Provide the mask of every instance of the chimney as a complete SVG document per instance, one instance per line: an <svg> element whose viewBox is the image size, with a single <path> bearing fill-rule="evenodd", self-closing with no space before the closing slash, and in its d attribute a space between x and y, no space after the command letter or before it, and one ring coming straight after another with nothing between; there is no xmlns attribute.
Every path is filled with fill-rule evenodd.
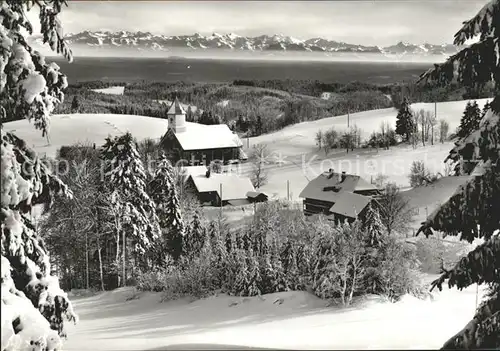
<svg viewBox="0 0 500 351"><path fill-rule="evenodd" d="M211 172L211 170L209 169L207 169L206 174L206 178L210 178Z"/></svg>
<svg viewBox="0 0 500 351"><path fill-rule="evenodd" d="M343 182L346 178L346 173L344 170L341 175L341 182Z"/></svg>

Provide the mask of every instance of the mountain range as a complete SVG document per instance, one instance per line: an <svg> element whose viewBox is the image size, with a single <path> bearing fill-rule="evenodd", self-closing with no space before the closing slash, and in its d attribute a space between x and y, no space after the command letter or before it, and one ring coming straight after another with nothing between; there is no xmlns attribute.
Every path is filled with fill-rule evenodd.
<svg viewBox="0 0 500 351"><path fill-rule="evenodd" d="M178 48L193 50L220 50L284 52L355 53L373 53L400 57L408 55L415 56L428 56L435 55L448 56L458 52L459 48L451 44L436 45L427 43L417 44L402 42L387 47L358 45L321 38L315 38L304 40L282 35L264 35L253 37L241 36L233 33L227 34L214 33L208 37L199 34L175 36L156 35L149 32L137 32L121 31L117 32L101 31L84 31L76 34L68 34L64 37L71 46L83 46L94 49L131 49L139 51L154 51L159 52L164 51L168 52ZM41 37L32 36L30 41L35 44L41 44Z"/></svg>

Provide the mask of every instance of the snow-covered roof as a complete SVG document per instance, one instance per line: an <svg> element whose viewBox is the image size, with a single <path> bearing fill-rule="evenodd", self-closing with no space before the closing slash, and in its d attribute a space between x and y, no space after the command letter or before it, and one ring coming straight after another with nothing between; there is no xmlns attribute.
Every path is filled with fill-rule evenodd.
<svg viewBox="0 0 500 351"><path fill-rule="evenodd" d="M179 101L176 97L169 108L167 114L170 115L178 115L183 114L185 115L186 113L183 108Z"/></svg>
<svg viewBox="0 0 500 351"><path fill-rule="evenodd" d="M255 190L249 178L245 177L241 177L235 174L224 174L212 173L208 179L205 175L191 175L191 178L198 192L209 192L216 191L223 201L239 199L247 199L247 193ZM220 192L221 188L222 184L222 197Z"/></svg>
<svg viewBox="0 0 500 351"><path fill-rule="evenodd" d="M184 132L174 133L182 148L184 151L192 150L213 149L224 148L239 147L243 145L237 134L233 133L226 124L210 125L206 125L190 122L186 122L186 129Z"/></svg>
<svg viewBox="0 0 500 351"><path fill-rule="evenodd" d="M357 217L371 201L372 199L371 197L360 195L355 193L347 192L340 192L335 203L329 210L330 212L352 218L357 218Z"/></svg>
<svg viewBox="0 0 500 351"><path fill-rule="evenodd" d="M344 174L345 178L346 179L342 180L342 174L333 172L325 172L309 182L299 195L300 198L309 198L329 202L335 203L338 201L339 193L344 192L373 191L377 190L376 186L371 184L359 176L348 174Z"/></svg>
<svg viewBox="0 0 500 351"><path fill-rule="evenodd" d="M183 166L181 170L181 174L183 175L184 181L185 181L191 176L205 175L207 171L207 167L203 165L201 166Z"/></svg>

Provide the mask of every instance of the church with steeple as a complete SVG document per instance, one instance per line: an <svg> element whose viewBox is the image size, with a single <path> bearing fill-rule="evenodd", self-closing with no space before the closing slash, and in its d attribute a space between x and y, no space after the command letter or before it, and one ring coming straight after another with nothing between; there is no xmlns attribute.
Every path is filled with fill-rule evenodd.
<svg viewBox="0 0 500 351"><path fill-rule="evenodd" d="M186 112L176 97L167 110L168 128L161 140L161 146L173 163L183 160L183 165L209 165L211 161L218 160L226 164L230 161L246 159L242 149L243 144L237 134L233 133L226 124L212 125L205 125L186 121Z"/></svg>

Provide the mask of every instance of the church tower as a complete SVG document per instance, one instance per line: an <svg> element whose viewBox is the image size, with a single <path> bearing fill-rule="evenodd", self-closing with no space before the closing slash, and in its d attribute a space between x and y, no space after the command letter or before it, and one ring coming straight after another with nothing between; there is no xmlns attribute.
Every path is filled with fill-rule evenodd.
<svg viewBox="0 0 500 351"><path fill-rule="evenodd" d="M173 130L174 133L180 133L186 131L186 113L180 103L176 97L167 112L168 122L169 123L168 128Z"/></svg>

